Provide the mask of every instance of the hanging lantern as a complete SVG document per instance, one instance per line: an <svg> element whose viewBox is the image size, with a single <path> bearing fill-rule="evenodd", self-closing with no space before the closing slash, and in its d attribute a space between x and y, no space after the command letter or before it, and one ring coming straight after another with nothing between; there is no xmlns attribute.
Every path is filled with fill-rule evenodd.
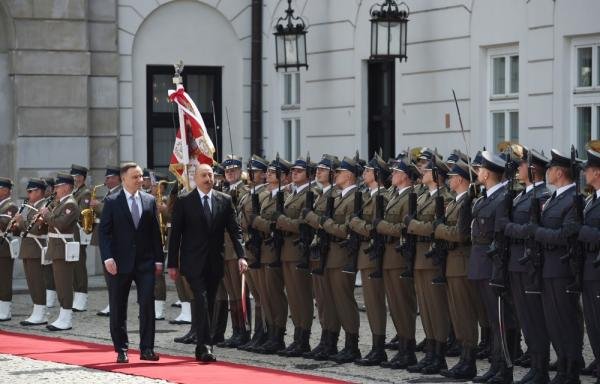
<svg viewBox="0 0 600 384"><path fill-rule="evenodd" d="M387 0L382 4L376 4L370 9L371 19L371 54L370 59L375 60L393 60L398 57L400 61L406 61L407 57L406 51L407 43L407 27L409 12L409 8L407 4L402 1L399 5L393 0Z"/></svg>
<svg viewBox="0 0 600 384"><path fill-rule="evenodd" d="M276 52L276 61L275 66L276 70L283 69L287 72L289 70L294 70L298 71L302 67L308 68L307 60L306 39L306 28L304 20L300 17L293 16L294 11L291 7L291 0L288 0L288 8L286 11L286 16L278 19L274 34L275 38Z"/></svg>

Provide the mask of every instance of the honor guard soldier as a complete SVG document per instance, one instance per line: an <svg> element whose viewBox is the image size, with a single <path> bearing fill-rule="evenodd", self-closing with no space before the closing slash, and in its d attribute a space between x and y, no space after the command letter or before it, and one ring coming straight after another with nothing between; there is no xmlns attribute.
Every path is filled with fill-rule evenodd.
<svg viewBox="0 0 600 384"><path fill-rule="evenodd" d="M512 367L509 367L510 362L506 361L505 352L502 346L505 335L501 334L501 323L507 334L516 330L516 320L509 306L504 303L504 299L499 291L489 284L492 277L492 260L489 253L493 242L504 235L504 226L507 219L504 207L507 190L502 182L506 161L493 153L483 150L481 164L478 172L478 180L485 188L485 194L474 203L472 213L471 238L472 244L468 267L468 277L476 287L479 292L490 326L492 337L491 365L488 371L482 375L475 377L472 381L480 383L486 382L495 384L512 382ZM499 311L499 304L504 308L503 313Z"/></svg>
<svg viewBox="0 0 600 384"><path fill-rule="evenodd" d="M259 156L253 155L248 165L248 170L250 187L248 193L241 197L239 204L239 220L243 231L246 249L246 255L249 267L245 275L247 284L254 299L254 333L251 339L245 344L238 347L239 350L251 351L263 344L267 339L266 318L263 314L267 307L263 305L263 294L266 294L262 285L264 281L264 277L261 273L260 262L262 251L263 236L249 225L251 216L260 213L260 206L262 202L269 194L262 192L266 190L266 184L263 183L268 166L268 162Z"/></svg>
<svg viewBox="0 0 600 384"><path fill-rule="evenodd" d="M151 174L152 170L145 168L143 170L142 180L143 180L142 186L142 190L147 193L151 194L152 190L152 181Z"/></svg>
<svg viewBox="0 0 600 384"><path fill-rule="evenodd" d="M550 342L545 322L541 298L541 287L534 287L531 277L535 275L541 250L529 234L528 228L529 224L539 222L541 208L551 195L544 181L548 159L537 151L521 146L521 150L513 152L520 155L518 173L518 179L526 188L514 198L513 203L511 222L506 225L505 235L510 238L510 257L508 268L510 275L510 287L517 317L521 326L531 359L531 370L521 379L520 383L544 383L549 381L548 371Z"/></svg>
<svg viewBox="0 0 600 384"><path fill-rule="evenodd" d="M306 221L312 224L319 223L324 231L329 234L330 245L325 266L328 288L332 295L334 308L345 332L345 347L336 354L329 358L333 361L339 363L349 363L361 358L361 353L358 347L359 329L359 319L358 306L354 294L355 275L342 272L344 267L351 261L350 256L340 243L348 238L349 230L348 223L354 212L354 201L357 190L357 175L361 173L359 165L357 161L348 157L344 157L336 171L335 181L337 187L341 192L335 199L332 212L326 212L330 215L318 215L314 212L309 212L306 216Z"/></svg>
<svg viewBox="0 0 600 384"><path fill-rule="evenodd" d="M313 292L316 303L321 330L321 336L319 344L309 352L302 356L320 361L327 360L338 352L337 346L341 324L335 306L332 293L327 282L329 269L323 268L323 264L326 260L329 249L328 236L320 226L319 220L312 221L304 220L315 232L311 248L311 258L309 267L311 271ZM314 212L317 218L326 215L328 200L331 208L334 200L339 194L339 190L333 184L334 173L339 165L339 160L336 156L324 154L316 167L315 180L321 185L322 189L316 199L312 208L305 207L302 217L306 217L309 212Z"/></svg>
<svg viewBox="0 0 600 384"><path fill-rule="evenodd" d="M72 325L73 283L73 276L74 262L67 260L66 254L67 242L77 241L79 237L78 222L80 214L79 206L72 195L74 184L73 175L58 172L55 182L55 188L56 196L53 204L40 210L43 220L48 226L48 247L46 256L52 261L53 272L60 309L59 318L47 327L50 331L59 331L71 329Z"/></svg>
<svg viewBox="0 0 600 384"><path fill-rule="evenodd" d="M247 300L247 296L242 298L242 279L239 271L238 260L236 253L230 238L226 235L224 247L224 274L223 281L229 302L229 307L233 332L231 337L216 345L225 348L236 348L248 342L249 338L249 330L246 329L246 320L243 313L242 306L242 300ZM242 157L231 154L226 157L222 164L225 174L225 179L223 183L223 192L230 195L234 206L239 213L238 204L241 198L248 193L248 189L241 179L242 165Z"/></svg>
<svg viewBox="0 0 600 384"><path fill-rule="evenodd" d="M93 209L95 218L93 228L92 237L90 242L90 246L99 247L99 230L98 230L105 199L112 194L119 193L122 189L120 174L120 168L117 166L108 166L106 167L104 184L107 190L105 196L101 199L94 199L90 200L90 207ZM108 304L105 308L97 312L97 316L109 317L110 307ZM107 287L108 285L108 278L106 270L103 265L103 273ZM99 256L99 249L98 254Z"/></svg>
<svg viewBox="0 0 600 384"><path fill-rule="evenodd" d="M587 152L587 161L585 165L585 173L586 183L594 189L586 204L584 211L584 223L579 233L578 241L584 243L586 251L583 278L583 310L588 337L595 358L594 362L588 368L591 375L595 375L597 379L596 383L600 382L600 342L600 243L600 153L590 148Z"/></svg>
<svg viewBox="0 0 600 384"><path fill-rule="evenodd" d="M52 265L51 263L43 265L44 282L46 289L46 304L47 308L52 308L56 306L58 301L56 291L53 274ZM47 185L44 196L45 200L51 200L53 199L52 195L54 191L54 187L55 179L52 177L47 177L43 179Z"/></svg>
<svg viewBox="0 0 600 384"><path fill-rule="evenodd" d="M372 338L372 347L370 352L362 358L355 361L356 365L370 366L377 365L388 360L385 348L386 321L387 319L382 268L383 259L385 248L385 236L373 236L374 232L373 221L382 217L377 217L377 209L382 213L387 203L386 190L383 183L389 179L390 173L387 164L376 154L365 167L363 173L363 180L368 189L362 197L362 203L359 212L354 212L353 216L349 223L349 228L357 238L357 255L351 262L349 266L344 268L344 272L356 273L359 269L361 276L364 300ZM352 241L345 243L351 246Z"/></svg>
<svg viewBox="0 0 600 384"><path fill-rule="evenodd" d="M310 272L307 265L303 267L299 267L302 263L306 263L304 249L309 250L310 240L304 238L301 232L300 223L304 224L300 214L306 206L307 194L313 194L308 176L308 170L310 166L304 158L299 157L291 167L292 192L286 199L284 203L283 212L275 211L272 217L276 224L276 228L284 233L285 241L282 249L281 260L284 283L288 299L289 307L294 328L294 341L284 350L277 353L281 356L288 357L298 357L310 351L309 341L312 327L314 308ZM309 244L299 243L304 240L308 240Z"/></svg>
<svg viewBox="0 0 600 384"><path fill-rule="evenodd" d="M554 149L551 152L551 160L546 174L548 183L557 188L543 206L539 226L530 223L528 230L530 234L535 234L535 240L543 245L544 252L542 305L550 340L557 354L558 362L557 373L555 383L579 383L579 373L582 367L583 325L579 294L567 290L574 276L568 264L561 260L576 248L575 244L581 224L577 219L576 204L578 179L576 182L574 168L579 166L576 158L574 165L570 158Z"/></svg>
<svg viewBox="0 0 600 384"><path fill-rule="evenodd" d="M417 363L415 352L416 344L415 338L417 309L417 300L413 280L402 276L406 276L408 264L402 254L403 250L407 245L406 233L402 220L409 212L409 195L413 194L414 202L417 199L414 184L421 176L418 168L407 159L396 161L392 167L392 184L395 188L395 192L390 198L385 208L383 220L378 221L376 228L377 233L387 236L388 240L385 248L383 263L383 281L389 310L397 334L397 354L388 361L380 364L383 368L404 369Z"/></svg>
<svg viewBox="0 0 600 384"><path fill-rule="evenodd" d="M425 357L416 364L407 368L411 372L419 372L425 374L436 374L447 368L445 356L450 327L450 319L448 309L447 293L445 284L432 284L434 279L439 275L438 267L433 263L433 257L426 256L432 247L440 247L439 244L432 244L434 225L436 218L436 210L443 212L444 207L452 198L444 183L447 176L448 169L436 153L432 153L428 165L423 168L422 184L427 187L428 191L420 196L417 202L417 211L415 215L407 215L404 219L408 234L416 236L416 254L414 268L414 276L415 288L422 322L426 337Z"/></svg>
<svg viewBox="0 0 600 384"><path fill-rule="evenodd" d="M74 262L73 269L74 274L73 283L74 296L73 301L73 312L82 312L87 310L88 276L86 262L86 251L87 245L82 244L80 247L79 261ZM91 191L85 184L88 172L87 168L79 165L73 164L70 172L73 177L74 181L73 197L77 203L81 212L89 207L91 196ZM81 223L79 223L79 229L81 232Z"/></svg>
<svg viewBox="0 0 600 384"><path fill-rule="evenodd" d="M11 320L12 286L14 258L14 252L11 252L10 244L12 237L12 227L14 223L14 217L18 210L11 196L13 184L10 179L1 177L0 180L0 270L0 321L6 321Z"/></svg>
<svg viewBox="0 0 600 384"><path fill-rule="evenodd" d="M477 177L467 163L458 157L453 163L452 169L448 172L450 189L456 194L455 198L449 202L446 208L444 222L436 223L434 234L435 238L446 242L447 254L445 277L447 282L448 302L449 311L457 341L461 347L461 356L458 363L450 369L441 371L442 375L453 379L470 380L476 376L476 350L478 339L478 313L477 308L482 306L477 290L471 281L467 279L467 266L471 249L470 244L471 204L474 197L474 185L470 185L470 181Z"/></svg>
<svg viewBox="0 0 600 384"><path fill-rule="evenodd" d="M269 164L266 177L268 194L261 204L260 215L251 220L252 226L262 232L267 240L265 242L266 248L261 256L261 267L265 278L264 289L265 293L261 297L263 306L268 306L265 311L268 329L270 333L268 341L255 351L264 354L273 354L285 349L284 338L288 314L288 302L284 289L284 285L281 258L287 240L276 227L276 223L272 220L274 212L283 210L283 204L288 195L287 191L283 188L290 170L291 164L285 160L278 157Z"/></svg>
<svg viewBox="0 0 600 384"><path fill-rule="evenodd" d="M152 194L156 199L157 208L159 219L161 242L163 252L166 253L165 246L166 244L168 248L168 242L166 242L166 236L167 222L171 220L168 216L167 201L168 200L167 187L168 178L163 174L156 172L155 175L155 183L151 186ZM155 320L165 320L165 305L167 292L165 274L163 273L155 277L155 281L154 294L155 298L154 302L155 312Z"/></svg>

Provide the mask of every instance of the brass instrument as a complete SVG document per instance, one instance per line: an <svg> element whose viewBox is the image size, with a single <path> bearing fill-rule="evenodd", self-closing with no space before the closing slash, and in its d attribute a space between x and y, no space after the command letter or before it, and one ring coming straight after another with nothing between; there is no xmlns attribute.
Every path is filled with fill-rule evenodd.
<svg viewBox="0 0 600 384"><path fill-rule="evenodd" d="M29 223L25 230L21 234L22 239L28 236L26 235L32 230L34 226L42 216L39 210ZM47 199L42 208L47 208L51 211L58 206L58 200L55 200L56 196L56 192L53 192Z"/></svg>
<svg viewBox="0 0 600 384"><path fill-rule="evenodd" d="M80 214L80 218L82 230L87 234L92 233L93 229L93 225L96 218L96 214L93 208L89 207L82 210ZM90 200L91 201L96 199L96 192L97 188L104 186L104 184L100 184L93 187L91 195Z"/></svg>
<svg viewBox="0 0 600 384"><path fill-rule="evenodd" d="M157 183L156 196L158 213L159 227L161 239L161 242L164 248L167 243L167 224L164 219L162 214L158 208L158 205L163 202L163 196L161 188L165 183L167 185L176 183L178 181L174 180L174 181L161 180Z"/></svg>

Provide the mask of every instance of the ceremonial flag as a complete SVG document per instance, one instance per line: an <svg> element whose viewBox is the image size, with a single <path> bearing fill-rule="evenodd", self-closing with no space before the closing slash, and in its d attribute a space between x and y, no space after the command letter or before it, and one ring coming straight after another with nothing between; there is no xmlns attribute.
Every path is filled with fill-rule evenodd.
<svg viewBox="0 0 600 384"><path fill-rule="evenodd" d="M176 90L169 90L168 95L171 102L175 102L178 107L180 127L177 132L169 169L185 187L189 191L193 187L193 176L190 181L186 165L207 164L213 166L213 156L215 149L213 144L207 132L205 123L194 102L185 91L182 85L178 85Z"/></svg>

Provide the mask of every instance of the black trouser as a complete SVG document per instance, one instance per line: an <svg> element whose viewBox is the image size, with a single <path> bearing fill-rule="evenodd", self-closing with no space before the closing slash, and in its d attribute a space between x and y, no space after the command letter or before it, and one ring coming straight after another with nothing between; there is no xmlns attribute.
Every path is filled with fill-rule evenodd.
<svg viewBox="0 0 600 384"><path fill-rule="evenodd" d="M525 286L529 283L530 279L527 272L510 272L510 285L515 308L528 348L529 352L541 356L548 357L549 353L550 343L543 310L541 294L525 294Z"/></svg>
<svg viewBox="0 0 600 384"><path fill-rule="evenodd" d="M211 323L213 316L215 299L219 281L211 277L195 277L185 276L193 293L194 298L192 311L196 321L197 347L214 344L210 335Z"/></svg>
<svg viewBox="0 0 600 384"><path fill-rule="evenodd" d="M110 309L110 330L113 343L116 352L128 350L127 321L127 317L128 297L132 282L135 281L137 292L137 301L139 305L140 350L154 349L155 327L154 300L154 290L155 278L154 271L134 271L130 273L119 273L115 275L108 274L109 301Z"/></svg>
<svg viewBox="0 0 600 384"><path fill-rule="evenodd" d="M588 337L596 360L600 360L600 281L584 281L583 286L583 310Z"/></svg>

